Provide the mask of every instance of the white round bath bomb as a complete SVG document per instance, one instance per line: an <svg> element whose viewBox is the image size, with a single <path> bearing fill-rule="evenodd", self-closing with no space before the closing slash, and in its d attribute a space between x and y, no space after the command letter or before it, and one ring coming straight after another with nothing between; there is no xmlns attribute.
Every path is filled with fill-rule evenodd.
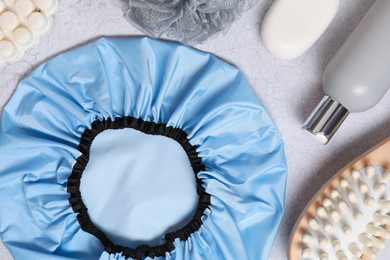
<svg viewBox="0 0 390 260"><path fill-rule="evenodd" d="M19 22L18 18L15 13L14 13L10 11L5 11L7 12L2 13L0 17L0 24L2 29L6 31L11 31L15 29L18 26Z"/></svg>
<svg viewBox="0 0 390 260"><path fill-rule="evenodd" d="M44 30L48 25L48 21L47 19L42 13L38 12L34 12L30 14L28 18L28 23L31 28L35 30L40 31Z"/></svg>
<svg viewBox="0 0 390 260"><path fill-rule="evenodd" d="M320 37L329 25L335 16L339 6L339 0L275 0L265 17L262 24L261 35L263 43L268 50L275 56L282 59L293 59L298 57L308 50Z"/></svg>
<svg viewBox="0 0 390 260"><path fill-rule="evenodd" d="M55 1L53 0L34 0L35 4L42 10L47 11L49 11L54 8L55 4Z"/></svg>
<svg viewBox="0 0 390 260"><path fill-rule="evenodd" d="M5 40L1 40L3 41L0 41L0 57L7 58L11 58L16 53L16 49L14 45L9 41Z"/></svg>
<svg viewBox="0 0 390 260"><path fill-rule="evenodd" d="M15 10L19 15L23 17L27 17L31 12L33 12L35 7L31 0L17 0L15 4Z"/></svg>
<svg viewBox="0 0 390 260"><path fill-rule="evenodd" d="M4 10L5 6L4 2L0 0L0 12L2 12Z"/></svg>
<svg viewBox="0 0 390 260"><path fill-rule="evenodd" d="M33 40L33 35L31 32L31 31L24 27L20 27L16 29L13 34L15 42L16 42L21 45L23 45L25 46L30 44Z"/></svg>

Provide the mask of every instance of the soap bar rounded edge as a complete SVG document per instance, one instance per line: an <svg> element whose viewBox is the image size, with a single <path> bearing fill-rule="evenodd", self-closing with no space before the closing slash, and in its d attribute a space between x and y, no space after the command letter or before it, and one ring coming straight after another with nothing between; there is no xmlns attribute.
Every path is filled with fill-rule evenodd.
<svg viewBox="0 0 390 260"><path fill-rule="evenodd" d="M272 38L268 37L268 30L272 29L266 26L272 22L274 15L275 11L274 10L278 7L279 3L287 0L276 0L269 9L263 19L261 27L260 36L263 44L266 49L277 58L285 60L290 60L298 58L311 48L318 40L324 33L334 19L338 11L340 4L340 0L336 0L335 7L333 12L330 16L330 19L326 23L327 25L322 28L317 34L314 38L316 39L308 43L306 47L299 51L291 52L291 50L283 49L277 47L276 48Z"/></svg>

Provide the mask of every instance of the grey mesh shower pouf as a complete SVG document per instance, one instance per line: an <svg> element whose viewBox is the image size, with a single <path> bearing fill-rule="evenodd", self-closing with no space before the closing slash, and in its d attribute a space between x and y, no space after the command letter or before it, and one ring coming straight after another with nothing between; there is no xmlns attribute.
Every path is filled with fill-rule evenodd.
<svg viewBox="0 0 390 260"><path fill-rule="evenodd" d="M239 19L242 13L252 7L258 0L126 0L126 4L123 8L125 18L140 30L148 35L155 37L160 37L164 34L183 43L193 45L201 43L208 39L209 37L214 35L229 28L233 22Z"/></svg>

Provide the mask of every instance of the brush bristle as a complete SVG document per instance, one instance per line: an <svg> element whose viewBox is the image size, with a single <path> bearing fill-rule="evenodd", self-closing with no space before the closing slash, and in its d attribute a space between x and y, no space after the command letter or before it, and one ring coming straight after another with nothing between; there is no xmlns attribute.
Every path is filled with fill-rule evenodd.
<svg viewBox="0 0 390 260"><path fill-rule="evenodd" d="M386 227L390 222L390 191L388 187L390 179L390 173L385 168L375 165L368 165L367 167L357 170L353 170L348 177L339 180L339 185L328 193L330 195L322 200L322 204L315 211L315 215L307 219L308 226L303 235L300 247L300 252L301 259L360 259L363 257L370 259L374 259L377 251L385 246L384 240L390 239L390 231Z"/></svg>

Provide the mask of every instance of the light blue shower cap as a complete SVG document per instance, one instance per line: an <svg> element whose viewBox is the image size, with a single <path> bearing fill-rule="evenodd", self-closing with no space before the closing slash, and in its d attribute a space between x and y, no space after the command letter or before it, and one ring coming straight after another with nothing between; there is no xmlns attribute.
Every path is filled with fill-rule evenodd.
<svg viewBox="0 0 390 260"><path fill-rule="evenodd" d="M282 217L287 169L282 140L270 118L239 71L212 55L179 44L145 38L103 38L58 56L40 66L17 87L16 91L2 112L0 126L0 237L15 259L189 259L193 260L216 259L267 259Z"/></svg>

